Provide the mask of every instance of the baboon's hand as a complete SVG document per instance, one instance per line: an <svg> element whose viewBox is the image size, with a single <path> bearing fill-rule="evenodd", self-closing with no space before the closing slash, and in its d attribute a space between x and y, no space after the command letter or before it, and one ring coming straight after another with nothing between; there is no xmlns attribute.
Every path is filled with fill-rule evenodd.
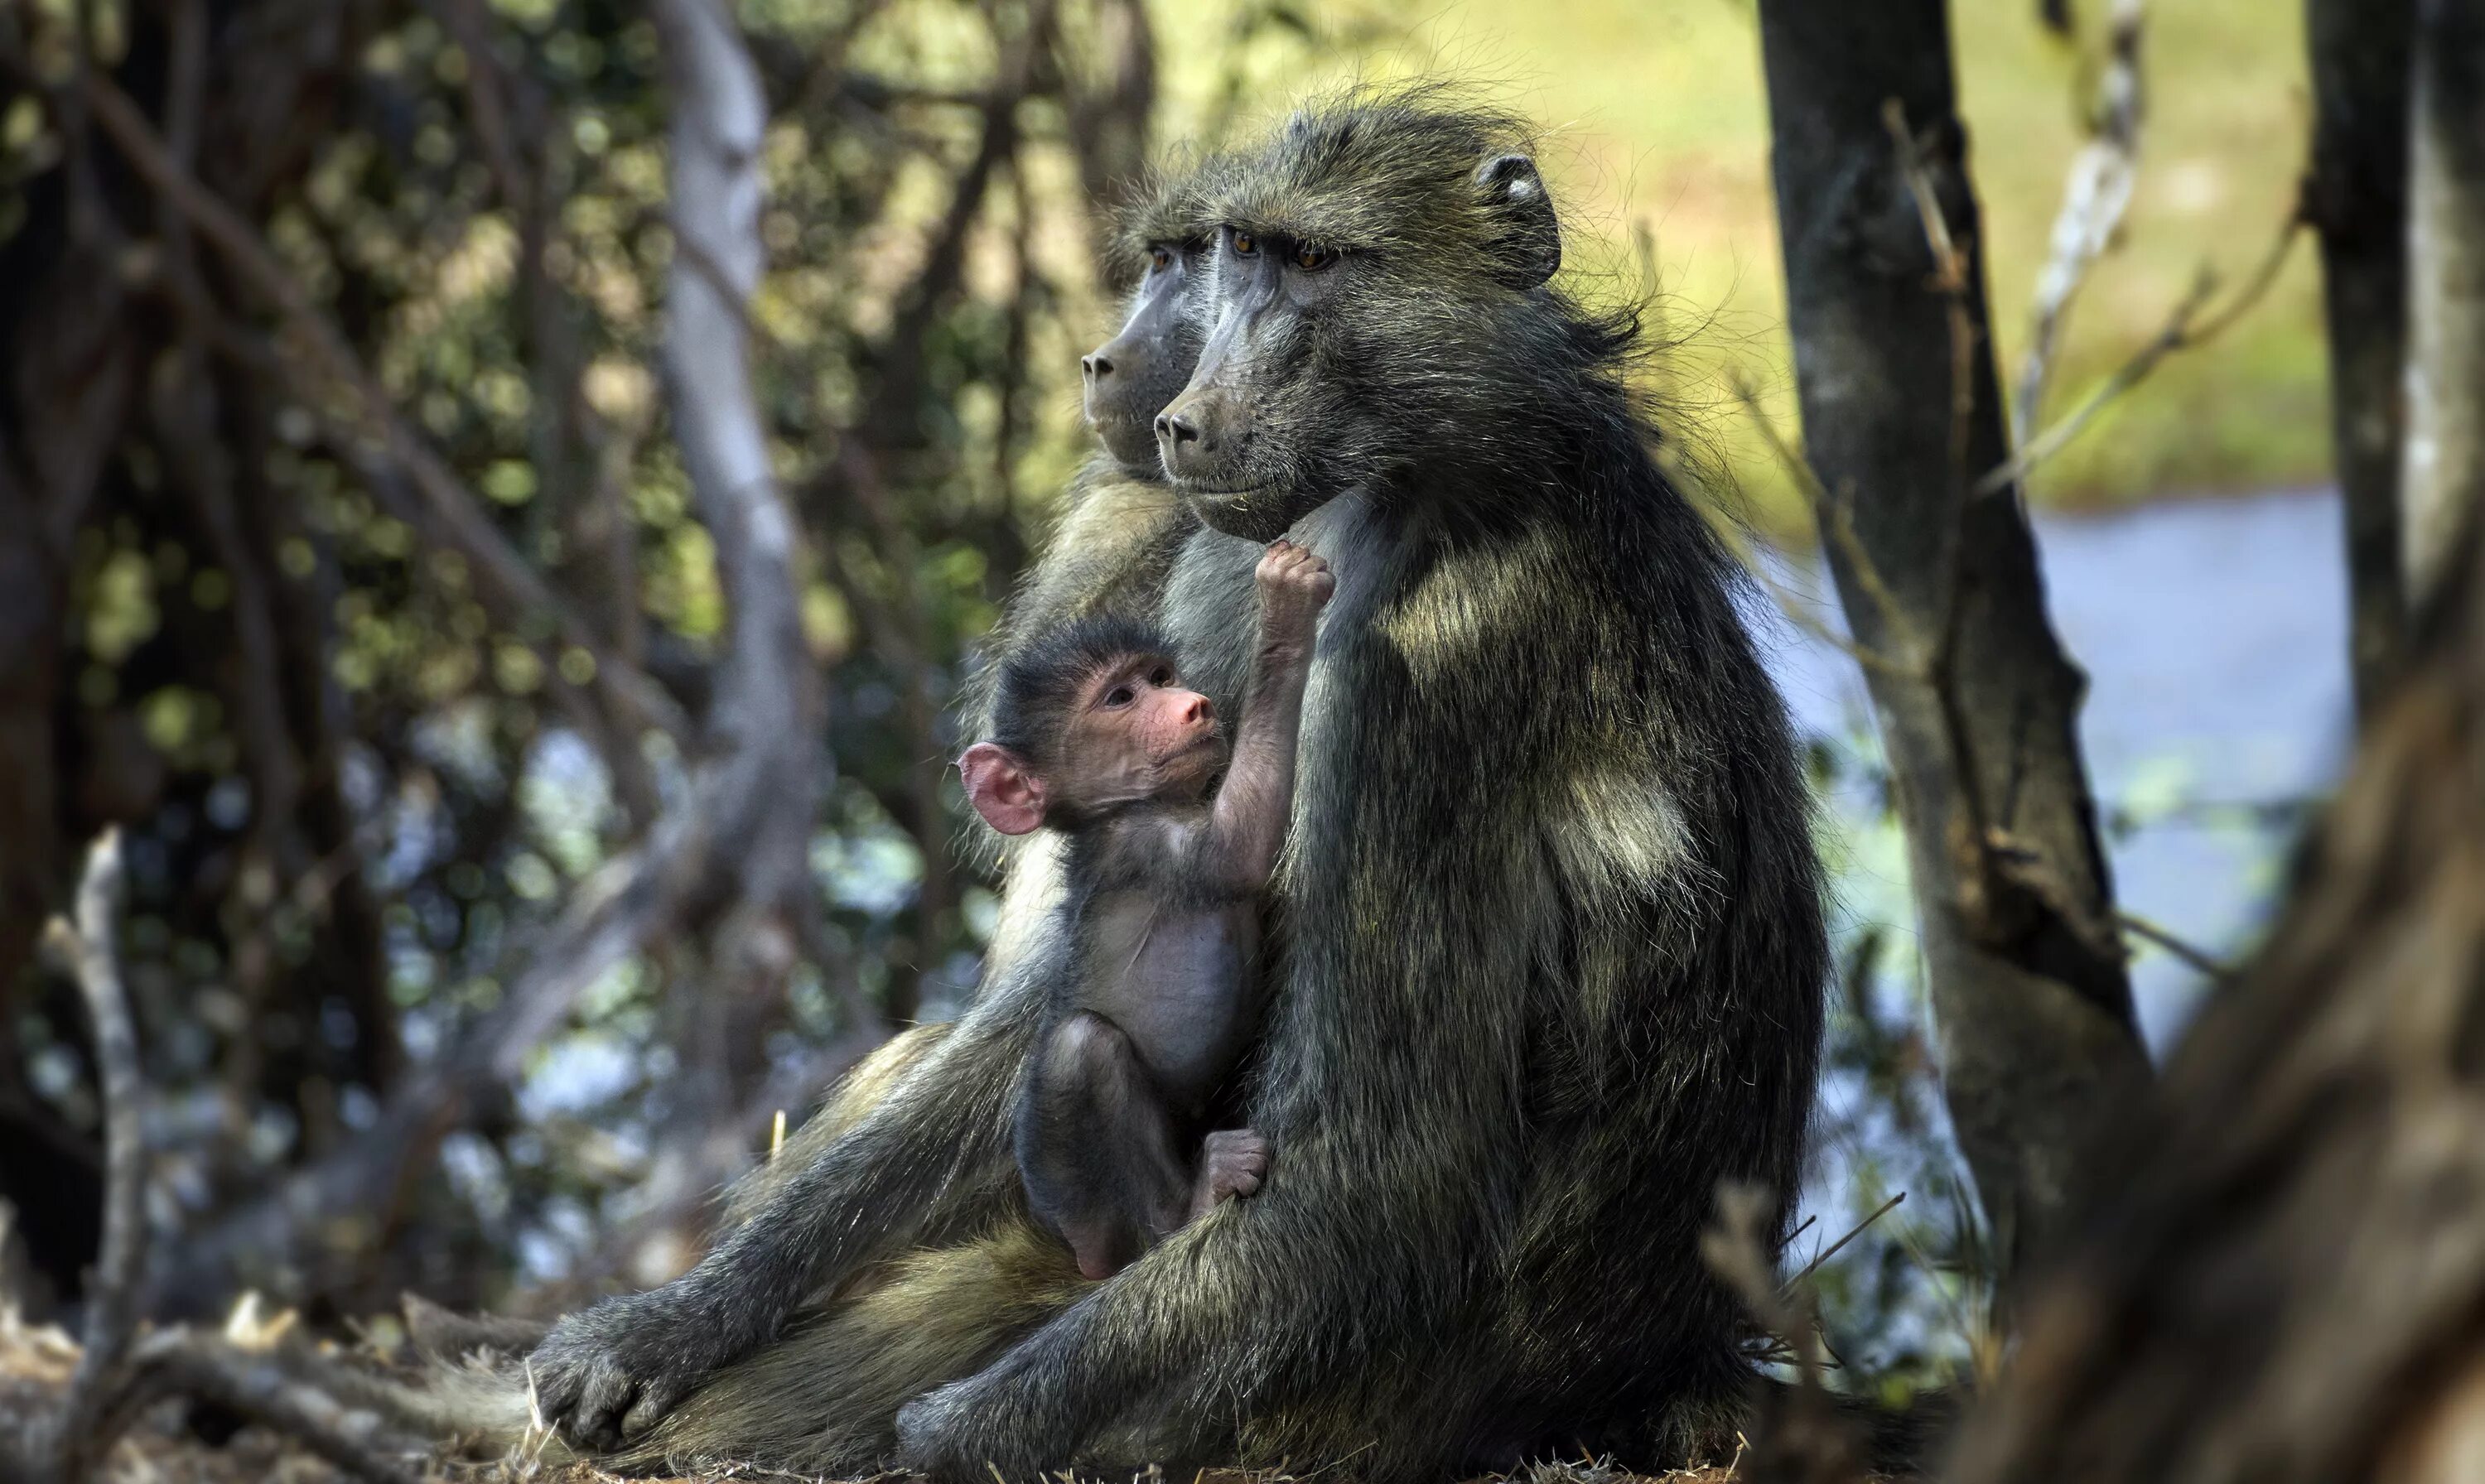
<svg viewBox="0 0 2485 1484"><path fill-rule="evenodd" d="M1335 591L1335 580L1325 560L1310 551L1281 538L1268 548L1256 570L1262 610L1264 641L1290 644L1307 643L1314 633L1318 612Z"/></svg>
<svg viewBox="0 0 2485 1484"><path fill-rule="evenodd" d="M611 1452L645 1433L730 1355L720 1353L719 1326L694 1322L672 1300L670 1289L613 1298L561 1320L532 1354L528 1365L537 1416L574 1447L590 1452Z"/></svg>

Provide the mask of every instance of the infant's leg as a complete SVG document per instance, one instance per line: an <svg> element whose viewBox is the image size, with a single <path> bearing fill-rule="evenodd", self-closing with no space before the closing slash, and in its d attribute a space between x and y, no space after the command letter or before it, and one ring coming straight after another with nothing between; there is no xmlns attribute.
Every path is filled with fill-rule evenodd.
<svg viewBox="0 0 2485 1484"><path fill-rule="evenodd" d="M1033 1209L1041 1220L1070 1244L1083 1275L1099 1280L1120 1270L1151 1243L1188 1220L1193 1201L1193 1182L1186 1163L1175 1152L1172 1118L1120 1028L1093 1012L1078 1012L1063 1021L1039 1047L1020 1110L1017 1131L1018 1161Z"/></svg>

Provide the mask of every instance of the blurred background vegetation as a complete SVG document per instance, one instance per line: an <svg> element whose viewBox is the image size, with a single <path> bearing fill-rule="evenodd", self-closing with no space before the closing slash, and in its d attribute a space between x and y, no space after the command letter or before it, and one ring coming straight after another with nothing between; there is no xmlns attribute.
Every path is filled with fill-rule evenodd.
<svg viewBox="0 0 2485 1484"><path fill-rule="evenodd" d="M1148 157L1215 142L1320 86L1426 72L1469 76L1547 127L1546 174L1577 228L1571 261L1615 293L1653 291L1680 428L1715 454L1720 510L1790 539L1801 512L1729 388L1743 375L1782 425L1792 421L1755 19L1734 0L1403 6L1377 0L748 0L738 8L769 95L767 272L751 312L776 467L807 539L799 595L809 662L827 682L806 899L768 929L698 906L488 1053L517 1074L442 1079L477 1039L508 1037L507 999L555 920L688 789L727 615L713 553L669 438L656 345L669 263L662 55L641 9L615 0L39 0L12 8L0 44L0 345L8 357L0 521L0 1188L33 1291L65 1298L95 1245L97 1109L74 995L32 952L96 829L125 827L134 899L125 943L152 1088L157 1222L220 1265L161 1275L176 1309L255 1284L327 1318L374 1312L410 1285L449 1303L555 1307L595 1283L659 1282L695 1256L705 1197L879 1027L949 1012L969 991L997 904L957 843L951 698L1086 442L1077 415L1077 356L1107 334L1115 286L1099 266L1099 216ZM1931 1091L1895 824L1854 687L1783 626L1784 675L1815 747L1843 902L1845 978L1804 1255L1902 1190L1909 1200L1827 1268L1829 1330L1860 1376L1911 1385L1969 1353L1980 1274L1975 1224ZM2151 26L2152 121L2123 238L2077 307L2055 387L2066 401L2149 341L2206 262L2231 283L2264 256L2292 212L2309 123L2297 13L2249 0L2195 0ZM2040 501L2084 507L2319 482L2330 462L2313 267L2300 248L2253 313L2117 404L2034 479ZM1957 42L2007 369L2101 60L2093 23L2059 39L2017 5L1960 7ZM2289 799L2220 795L2242 823L2205 824L2173 743L2228 749L2226 734L2150 713L2101 767L2116 827L2239 828L2235 850L2165 869L2221 875L2215 931L2236 931ZM2084 643L2100 674L2192 686L2159 662L2163 617ZM205 229L134 159L150 148L229 208L239 242ZM2311 526L2267 545L2251 602L2286 603L2291 560L2331 568ZM136 104L148 140L89 131L77 80L93 72ZM2317 687L2283 722L2318 734L2336 696ZM2290 756L2271 789L2317 787L2329 763ZM1798 598L1822 590L1793 549L1772 568ZM559 598L558 619L505 580L510 562ZM648 726L635 679L685 720Z"/></svg>
<svg viewBox="0 0 2485 1484"><path fill-rule="evenodd" d="M1480 0L1444 6L1382 5L1304 8L1343 42L1304 65L1272 37L1242 50L1247 98L1279 99L1329 81L1424 74L1474 77L1549 130L1544 168L1575 223L1603 240L1587 244L1588 260L1625 280L1641 272L1635 239L1648 235L1669 333L1689 339L1674 360L1676 392L1703 432L1722 446L1761 525L1781 533L1809 530L1794 491L1743 421L1722 377L1738 366L1757 379L1783 425L1793 422L1764 104L1753 8L1743 0L1561 4ZM2312 121L2301 8L2237 0L2151 7L2145 45L2149 90L2142 169L2116 250L2071 319L2054 385L2066 399L2122 364L2155 336L2205 265L2230 288L2253 271L2294 208ZM2033 495L2047 504L2106 507L2170 495L2256 491L2326 480L2330 468L2317 264L2299 247L2255 312L2199 354L2169 360L2141 397L2125 399L2034 477ZM2029 306L2072 157L2088 135L2106 6L2072 7L2077 31L2067 39L2035 22L2034 6L1964 4L1952 8L1960 97L1983 216L1999 355L2009 378L2028 342ZM1171 140L1215 123L1234 68L1233 48L1167 47L1163 128ZM1248 6L1180 7L1192 38L1257 13ZM1160 12L1168 40L1184 25L1168 7Z"/></svg>

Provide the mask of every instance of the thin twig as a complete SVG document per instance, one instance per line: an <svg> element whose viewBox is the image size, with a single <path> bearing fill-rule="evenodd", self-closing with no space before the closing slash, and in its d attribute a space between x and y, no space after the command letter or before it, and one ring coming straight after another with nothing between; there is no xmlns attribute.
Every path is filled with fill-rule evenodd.
<svg viewBox="0 0 2485 1484"><path fill-rule="evenodd" d="M1921 144L1908 124L1901 100L1892 96L1884 101L1884 121L1893 141L1901 176L1915 203L1935 267L1933 286L1946 300L1952 354L1952 459L1953 487L1965 486L1968 445L1972 434L1976 388L1975 352L1980 339L1969 297L1974 285L1964 251L1952 235ZM1959 518L1963 521L1965 500L1960 500Z"/></svg>
<svg viewBox="0 0 2485 1484"><path fill-rule="evenodd" d="M1816 1255L1800 1270L1781 1285L1781 1292L1790 1292L1863 1232L1905 1201L1907 1192L1900 1191L1869 1214L1826 1249Z"/></svg>
<svg viewBox="0 0 2485 1484"><path fill-rule="evenodd" d="M119 831L108 827L89 849L75 901L73 923L55 917L46 925L45 945L77 981L90 1020L102 1106L105 1151L105 1204L99 1259L87 1283L83 1347L51 1435L50 1465L59 1480L76 1481L98 1453L94 1439L111 1399L111 1380L135 1333L146 1253L145 1196L148 1170L140 1105L144 1090L134 1027L123 989L114 934L124 884Z"/></svg>
<svg viewBox="0 0 2485 1484"><path fill-rule="evenodd" d="M2027 442L2013 457L1981 477L1975 488L1980 495L1992 493L2023 480L2028 473L2073 440L2106 408L2148 376L2169 354L2206 343L2237 321L2263 297L2275 280L2305 218L2300 206L2288 215L2274 242L2239 291L2218 311L2199 318L2217 284L2214 273L2205 264L2158 334L2089 392L2072 411Z"/></svg>
<svg viewBox="0 0 2485 1484"><path fill-rule="evenodd" d="M1816 1331L1793 1307L1790 1292L1772 1281L1772 1263L1763 1239L1775 1200L1767 1189L1747 1182L1722 1181L1716 1191L1715 1222L1701 1232L1698 1251L1709 1271L1743 1302L1753 1321L1793 1355L1806 1387L1817 1386L1821 1366Z"/></svg>
<svg viewBox="0 0 2485 1484"><path fill-rule="evenodd" d="M2224 981L2233 977L2233 966L2179 937L2152 920L2128 911L2118 911L2117 923L2124 931L2157 946L2213 980Z"/></svg>
<svg viewBox="0 0 2485 1484"><path fill-rule="evenodd" d="M1904 617L1868 553L1863 548L1843 503L1831 498L1803 455L1790 445L1760 404L1756 390L1738 373L1730 378L1730 385L1770 451L1804 494L1824 542L1836 542L1879 608L1885 628L1903 631ZM1782 613L1797 628L1853 659L1859 665L1907 680L1924 681L1923 669L1834 631L1813 615L1766 571L1764 565L1745 553L1744 565L1769 592Z"/></svg>

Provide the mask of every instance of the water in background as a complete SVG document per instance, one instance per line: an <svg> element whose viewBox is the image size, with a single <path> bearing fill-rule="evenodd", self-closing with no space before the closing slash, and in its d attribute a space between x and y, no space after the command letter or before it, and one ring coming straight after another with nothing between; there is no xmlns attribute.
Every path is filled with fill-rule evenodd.
<svg viewBox="0 0 2485 1484"><path fill-rule="evenodd" d="M2091 679L2080 731L2108 838L2118 905L2225 958L2251 943L2303 806L2332 786L2347 755L2352 720L2339 505L2334 491L2156 503L2107 515L2037 516L2038 538L2050 609L2067 649ZM1863 679L1852 659L1773 612L1761 617L1773 665L1800 730L1878 758ZM1902 857L1861 837L1877 826L1877 798L1840 789L1832 796L1848 833L1842 907L1852 915L1904 910ZM2132 968L2139 1013L2152 1048L2162 1054L2205 987L2202 976L2169 954L2142 946ZM1774 563L1789 595L1825 626L1843 632L1833 590L1815 554Z"/></svg>

